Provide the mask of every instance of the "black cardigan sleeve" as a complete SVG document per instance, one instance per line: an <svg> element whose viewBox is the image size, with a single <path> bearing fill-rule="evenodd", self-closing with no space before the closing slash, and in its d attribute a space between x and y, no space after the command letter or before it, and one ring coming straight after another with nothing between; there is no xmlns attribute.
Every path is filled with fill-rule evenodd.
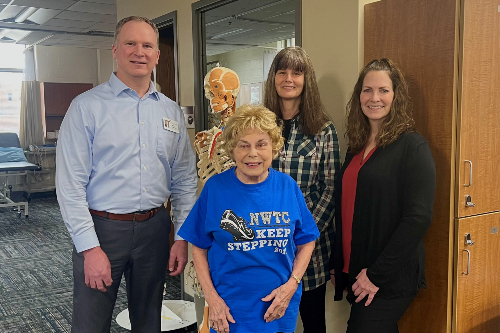
<svg viewBox="0 0 500 333"><path fill-rule="evenodd" d="M343 173L352 159L354 155L348 152L347 152L344 163L335 181L334 191L335 207L335 224L336 228L335 233L335 240L330 259L330 263L329 267L334 268L335 272L335 289L334 300L339 301L343 299L343 293L347 286L347 275L342 272L344 264L343 260L342 239L341 201Z"/></svg>
<svg viewBox="0 0 500 333"><path fill-rule="evenodd" d="M425 141L418 144L408 146L404 157L403 176L403 193L402 216L401 220L389 241L376 261L367 268L367 276L372 283L377 286L381 286L388 283L392 273L408 260L410 259L412 254L423 239L425 233L431 223L436 183L436 175L434 163L428 144Z"/></svg>

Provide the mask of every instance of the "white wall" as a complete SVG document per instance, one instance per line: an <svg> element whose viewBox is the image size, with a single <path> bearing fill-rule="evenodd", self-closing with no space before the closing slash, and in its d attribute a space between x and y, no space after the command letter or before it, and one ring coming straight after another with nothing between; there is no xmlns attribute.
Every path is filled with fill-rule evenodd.
<svg viewBox="0 0 500 333"><path fill-rule="evenodd" d="M95 85L108 80L112 70L112 56L111 51L86 48L50 46L35 46L36 77L38 81L45 82L72 83L91 83ZM98 51L100 55L101 63L100 69L98 63ZM104 80L106 72L110 72Z"/></svg>

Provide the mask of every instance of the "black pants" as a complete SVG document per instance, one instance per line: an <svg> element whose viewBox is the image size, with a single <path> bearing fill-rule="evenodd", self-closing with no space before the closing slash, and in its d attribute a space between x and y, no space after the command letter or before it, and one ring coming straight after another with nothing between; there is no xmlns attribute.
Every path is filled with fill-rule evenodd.
<svg viewBox="0 0 500 333"><path fill-rule="evenodd" d="M299 307L299 310L304 329L303 333L326 333L325 310L325 299L327 283L326 283L312 290L307 291L303 291Z"/></svg>
<svg viewBox="0 0 500 333"><path fill-rule="evenodd" d="M382 299L375 296L372 302L369 306L365 306L366 298L358 303L352 303L350 317L348 321L347 333L399 333L398 322L413 300L415 296L399 299Z"/></svg>
<svg viewBox="0 0 500 333"><path fill-rule="evenodd" d="M126 278L129 315L133 333L152 333L161 331L161 306L166 267L169 259L169 248L170 216L166 209L162 209L150 219L142 222L119 221L93 216L94 225L102 250L106 253L111 264L112 284L105 293L85 286L84 265L84 257L74 249L73 254L74 296L72 333L105 333L110 332L112 315L122 275Z"/></svg>

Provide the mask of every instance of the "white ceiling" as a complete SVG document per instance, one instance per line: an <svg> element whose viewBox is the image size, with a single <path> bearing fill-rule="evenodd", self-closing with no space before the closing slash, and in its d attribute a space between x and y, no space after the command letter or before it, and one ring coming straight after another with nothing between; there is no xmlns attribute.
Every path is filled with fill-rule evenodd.
<svg viewBox="0 0 500 333"><path fill-rule="evenodd" d="M113 41L113 34L117 20L116 11L116 0L0 0L0 42L24 44L29 45L62 46L73 46L91 48L110 49ZM265 44L295 37L295 0L239 0L209 11L205 13L207 56Z"/></svg>
<svg viewBox="0 0 500 333"><path fill-rule="evenodd" d="M31 45L62 46L73 46L91 48L110 49L113 42L113 35L117 20L116 11L116 0L4 0L0 0L0 30L1 42Z"/></svg>

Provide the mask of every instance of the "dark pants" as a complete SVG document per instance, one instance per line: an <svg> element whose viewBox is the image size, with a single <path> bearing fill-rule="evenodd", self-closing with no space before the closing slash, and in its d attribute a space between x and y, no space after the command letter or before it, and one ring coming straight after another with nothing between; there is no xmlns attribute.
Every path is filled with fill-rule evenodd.
<svg viewBox="0 0 500 333"><path fill-rule="evenodd" d="M72 333L103 333L110 332L112 315L122 274L124 274L126 279L129 315L133 333L143 332L152 333L161 331L161 307L165 277L165 273L169 257L169 248L170 216L166 209L162 209L150 219L142 222L119 221L93 216L94 226L102 249L106 254L111 264L112 284L105 293L85 286L84 265L84 257L74 249L73 254L74 296Z"/></svg>
<svg viewBox="0 0 500 333"><path fill-rule="evenodd" d="M325 283L317 288L307 291L303 291L299 307L299 310L304 329L303 333L326 333L325 312L325 297L327 284Z"/></svg>
<svg viewBox="0 0 500 333"><path fill-rule="evenodd" d="M350 317L348 321L347 333L399 333L398 322L415 297L413 296L407 298L395 299L382 299L375 296L372 302L369 306L365 306L366 298L358 303L352 303Z"/></svg>

